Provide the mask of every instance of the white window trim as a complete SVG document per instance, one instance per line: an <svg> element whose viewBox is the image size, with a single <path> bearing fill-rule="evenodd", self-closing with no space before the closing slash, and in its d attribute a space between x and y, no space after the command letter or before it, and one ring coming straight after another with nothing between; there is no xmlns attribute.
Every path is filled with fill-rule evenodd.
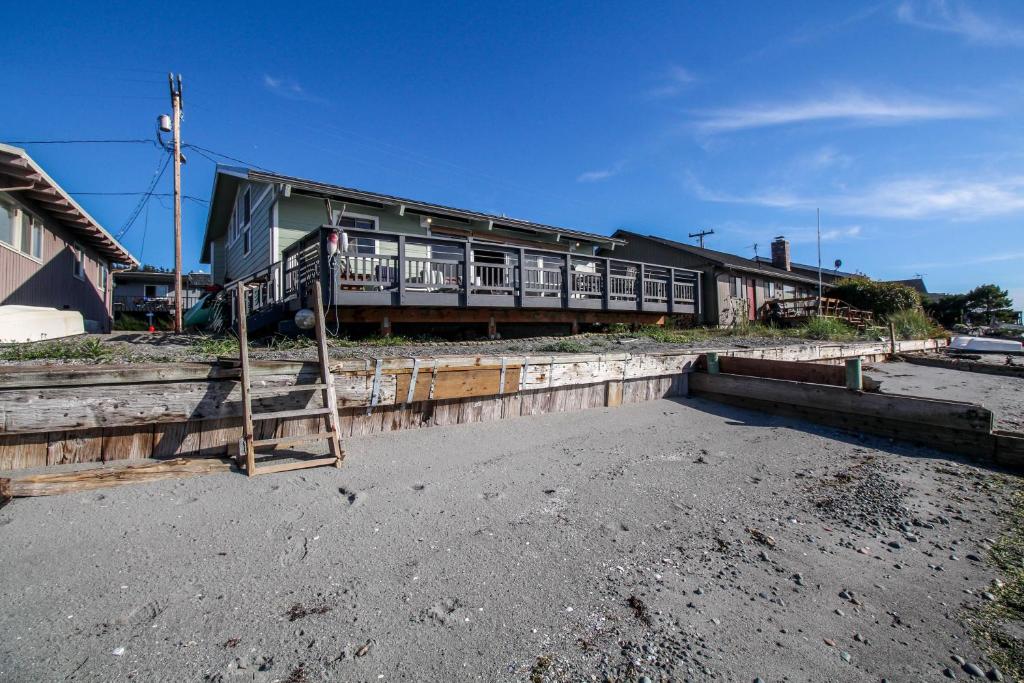
<svg viewBox="0 0 1024 683"><path fill-rule="evenodd" d="M13 209L12 224L12 237L15 241L11 244L0 239L0 246L38 264L43 264L45 241L45 222L32 212L25 209L13 200L5 198L5 202ZM39 224L41 233L40 244L40 253L38 257L29 252L22 251L20 243L21 239L23 215L27 215Z"/></svg>
<svg viewBox="0 0 1024 683"><path fill-rule="evenodd" d="M373 231L380 231L380 221L379 216L355 213L345 210L336 220L333 215L332 216L332 221L337 220L339 224L342 218L350 218L364 220L369 220L373 222ZM381 240L374 239L374 254L379 254L379 241ZM343 229L336 223L336 227L339 229Z"/></svg>

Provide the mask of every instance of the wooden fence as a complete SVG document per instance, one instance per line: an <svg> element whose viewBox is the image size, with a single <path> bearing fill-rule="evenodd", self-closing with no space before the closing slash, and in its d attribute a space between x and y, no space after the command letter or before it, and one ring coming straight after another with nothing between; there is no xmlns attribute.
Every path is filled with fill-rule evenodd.
<svg viewBox="0 0 1024 683"><path fill-rule="evenodd" d="M197 363L173 365L0 367L0 470L78 463L225 454L241 433L241 403L237 369ZM687 379L704 349L671 353L494 357L482 356L427 359L398 358L339 361L333 364L343 436L360 436L386 431L477 422L632 403L685 393ZM890 352L890 342L794 346L720 350L719 355L782 360L837 362L854 355L877 360ZM316 366L311 363L267 362L254 367L254 384L269 386L315 382ZM319 427L315 419L264 422L257 438L303 434ZM317 391L265 398L259 410L286 410L309 405ZM899 351L922 350L944 344L940 341L897 342Z"/></svg>

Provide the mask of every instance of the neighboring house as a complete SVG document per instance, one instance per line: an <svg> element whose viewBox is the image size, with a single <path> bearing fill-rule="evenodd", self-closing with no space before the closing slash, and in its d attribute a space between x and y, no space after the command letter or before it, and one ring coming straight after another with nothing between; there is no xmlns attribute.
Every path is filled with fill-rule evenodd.
<svg viewBox="0 0 1024 683"><path fill-rule="evenodd" d="M653 236L647 236L619 229L613 236L626 241L625 245L616 249L616 254L625 258L699 270L703 275L703 322L710 325L729 326L742 319L755 320L763 303L772 299L789 299L816 296L818 288L817 276L811 277L791 271L789 244L783 237L772 242L772 264Z"/></svg>
<svg viewBox="0 0 1024 683"><path fill-rule="evenodd" d="M821 276L823 284L832 284L841 279L852 277L865 277L863 274L850 272L841 271L833 267L831 268L823 266L821 270ZM818 266L791 262L791 271L796 274L812 278L816 283L818 276ZM767 257L755 257L755 261L762 264L773 265L772 259Z"/></svg>
<svg viewBox="0 0 1024 683"><path fill-rule="evenodd" d="M173 312L175 301L174 272L144 270L120 270L113 273L114 287L113 309L115 313L128 312L154 312L158 313ZM206 293L206 289L211 283L210 274L201 272L195 272L182 275L183 286L182 309L187 310L192 306Z"/></svg>
<svg viewBox="0 0 1024 683"><path fill-rule="evenodd" d="M906 279L886 281L890 283L903 285L913 289L922 295L927 295L929 294L922 277Z"/></svg>
<svg viewBox="0 0 1024 683"><path fill-rule="evenodd" d="M564 323L593 322L661 322L667 314L696 314L696 272L660 267L645 270L641 264L596 256L598 251L614 254L625 243L618 238L317 182L251 169L220 166L216 171L200 262L210 264L214 283L225 284L268 270L259 281L271 283L258 298L261 302L285 299L301 293L311 274L320 274L326 304L337 306L332 315L365 322L462 322L484 321ZM338 240L341 248L335 257L327 249L329 240ZM531 310L527 316L522 309L554 309L558 312ZM475 309L458 313L435 309Z"/></svg>
<svg viewBox="0 0 1024 683"><path fill-rule="evenodd" d="M79 311L84 318L87 331L109 331L112 317L112 294L111 269L116 264L138 265L138 261L66 192L22 149L0 143L0 305L26 305Z"/></svg>

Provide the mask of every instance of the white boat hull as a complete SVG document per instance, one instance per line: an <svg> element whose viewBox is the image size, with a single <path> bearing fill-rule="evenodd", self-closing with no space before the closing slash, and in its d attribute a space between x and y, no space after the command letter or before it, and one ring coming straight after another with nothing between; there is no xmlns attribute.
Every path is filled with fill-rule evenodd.
<svg viewBox="0 0 1024 683"><path fill-rule="evenodd" d="M13 305L0 306L0 342L9 343L29 342L54 339L83 334L85 333L83 316L79 311L40 307Z"/></svg>

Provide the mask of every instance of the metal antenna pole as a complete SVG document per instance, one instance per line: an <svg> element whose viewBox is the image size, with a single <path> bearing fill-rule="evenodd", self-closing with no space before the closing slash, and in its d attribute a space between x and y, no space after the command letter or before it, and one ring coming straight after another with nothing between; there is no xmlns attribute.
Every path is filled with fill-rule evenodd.
<svg viewBox="0 0 1024 683"><path fill-rule="evenodd" d="M820 213L820 208L816 209L817 233L817 248L818 270L818 316L820 317L822 313L822 297L823 293L822 280L821 251Z"/></svg>
<svg viewBox="0 0 1024 683"><path fill-rule="evenodd" d="M182 257L181 234L181 141L182 87L181 75L178 74L176 83L173 74L169 74L169 79L172 109L173 139L173 145L174 223L175 261L175 304L174 327L175 333L181 334L182 330Z"/></svg>

